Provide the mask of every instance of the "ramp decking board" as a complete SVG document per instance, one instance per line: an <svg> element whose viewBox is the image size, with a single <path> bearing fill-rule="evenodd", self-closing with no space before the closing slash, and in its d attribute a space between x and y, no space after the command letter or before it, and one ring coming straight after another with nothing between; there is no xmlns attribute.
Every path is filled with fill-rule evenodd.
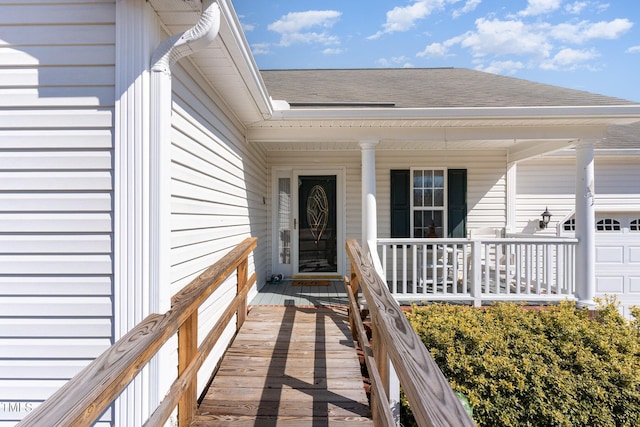
<svg viewBox="0 0 640 427"><path fill-rule="evenodd" d="M325 307L305 308L290 306L253 306L242 328L224 357L214 379L200 405L192 427L221 426L329 426L372 425L369 405L364 388L357 354L349 331L347 313L345 307L329 308Z"/></svg>

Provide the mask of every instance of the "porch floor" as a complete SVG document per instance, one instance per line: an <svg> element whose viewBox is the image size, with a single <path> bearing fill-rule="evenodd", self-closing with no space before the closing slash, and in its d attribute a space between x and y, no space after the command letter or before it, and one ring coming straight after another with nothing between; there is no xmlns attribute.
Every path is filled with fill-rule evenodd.
<svg viewBox="0 0 640 427"><path fill-rule="evenodd" d="M195 427L228 426L332 426L373 425L360 369L360 364L351 334L346 307L299 307L291 305L278 307L253 305L240 331L225 354L211 385L199 406L196 417L191 425ZM300 298L299 302L319 302L314 296L310 299Z"/></svg>
<svg viewBox="0 0 640 427"><path fill-rule="evenodd" d="M348 306L348 300L343 279L329 279L329 286L294 286L291 279L285 279L279 283L267 283L259 290L258 295L248 304L251 306L262 305L285 306L310 307L333 306Z"/></svg>

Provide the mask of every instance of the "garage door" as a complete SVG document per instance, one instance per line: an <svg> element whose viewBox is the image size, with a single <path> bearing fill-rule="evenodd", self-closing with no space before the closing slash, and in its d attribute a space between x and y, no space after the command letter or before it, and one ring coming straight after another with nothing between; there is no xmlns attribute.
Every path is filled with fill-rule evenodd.
<svg viewBox="0 0 640 427"><path fill-rule="evenodd" d="M596 296L615 295L621 303L621 310L625 316L630 317L630 307L634 305L640 306L640 213L598 213L596 217Z"/></svg>

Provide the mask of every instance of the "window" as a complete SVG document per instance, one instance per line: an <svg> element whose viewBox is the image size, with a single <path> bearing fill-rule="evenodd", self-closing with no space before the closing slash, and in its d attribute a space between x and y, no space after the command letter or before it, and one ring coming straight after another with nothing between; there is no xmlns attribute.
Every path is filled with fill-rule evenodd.
<svg viewBox="0 0 640 427"><path fill-rule="evenodd" d="M432 237L446 237L445 216L446 203L445 188L445 169L412 169L411 213L412 224L411 229L413 238Z"/></svg>
<svg viewBox="0 0 640 427"><path fill-rule="evenodd" d="M575 231L575 218L572 218L564 222L563 226L563 230L566 231Z"/></svg>
<svg viewBox="0 0 640 427"><path fill-rule="evenodd" d="M632 231L636 232L640 231L640 219L635 219L630 222L630 231Z"/></svg>
<svg viewBox="0 0 640 427"><path fill-rule="evenodd" d="M603 219L597 222L596 229L598 231L619 231L621 230L620 223L618 220L607 218L608 219Z"/></svg>
<svg viewBox="0 0 640 427"><path fill-rule="evenodd" d="M432 235L439 237L462 238L466 237L467 203L467 169L422 168L390 170L390 234L391 238L425 237Z"/></svg>
<svg viewBox="0 0 640 427"><path fill-rule="evenodd" d="M278 258L280 264L291 264L291 232L290 228L291 218L291 178L278 178L277 220L278 234Z"/></svg>

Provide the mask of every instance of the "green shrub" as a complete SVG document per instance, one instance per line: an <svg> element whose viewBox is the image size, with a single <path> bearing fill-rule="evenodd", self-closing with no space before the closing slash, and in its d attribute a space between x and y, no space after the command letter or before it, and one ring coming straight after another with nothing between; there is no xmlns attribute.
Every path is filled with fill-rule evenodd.
<svg viewBox="0 0 640 427"><path fill-rule="evenodd" d="M618 313L615 301L606 301L594 317L568 302L542 310L529 310L515 304L500 303L485 309L439 304L413 308L407 317L455 391L466 397L472 407L474 421L480 426L640 426L640 328L637 320L629 323ZM405 418L402 425L412 425L412 420Z"/></svg>

